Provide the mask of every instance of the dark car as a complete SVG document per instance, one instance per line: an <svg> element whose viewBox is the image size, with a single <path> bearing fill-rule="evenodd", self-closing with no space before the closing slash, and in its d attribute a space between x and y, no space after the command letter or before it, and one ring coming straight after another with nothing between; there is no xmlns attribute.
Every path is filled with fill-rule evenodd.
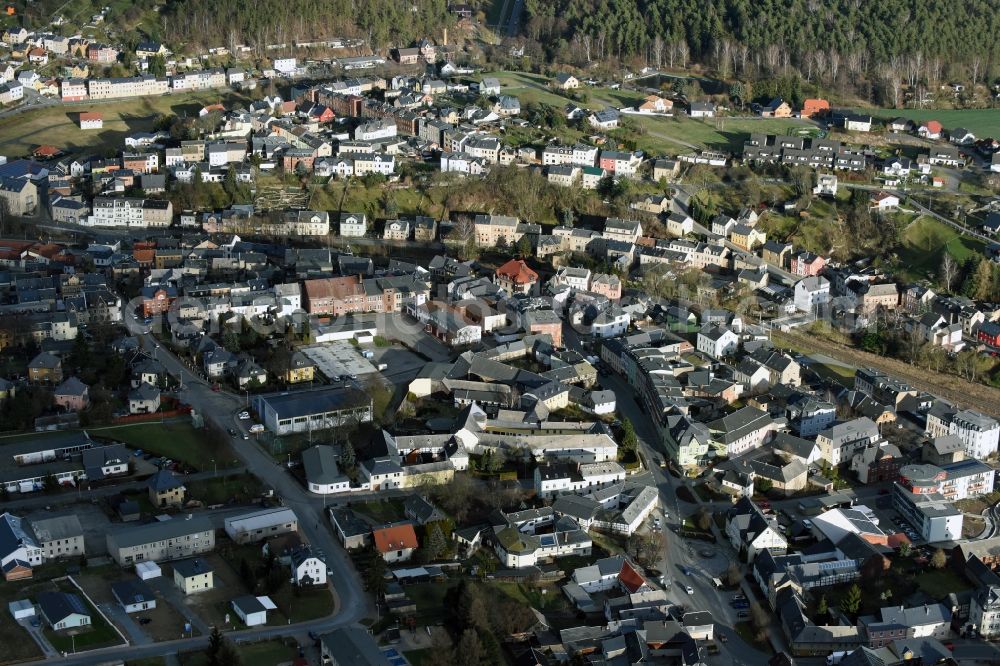
<svg viewBox="0 0 1000 666"><path fill-rule="evenodd" d="M749 617L749 613L746 611L740 611L736 616L740 619L744 619Z"/></svg>
<svg viewBox="0 0 1000 666"><path fill-rule="evenodd" d="M148 617L139 617L138 621L140 625L146 625L152 622L152 619Z"/></svg>
<svg viewBox="0 0 1000 666"><path fill-rule="evenodd" d="M731 607L735 609L749 609L749 602L744 599L741 600L735 600L730 603Z"/></svg>

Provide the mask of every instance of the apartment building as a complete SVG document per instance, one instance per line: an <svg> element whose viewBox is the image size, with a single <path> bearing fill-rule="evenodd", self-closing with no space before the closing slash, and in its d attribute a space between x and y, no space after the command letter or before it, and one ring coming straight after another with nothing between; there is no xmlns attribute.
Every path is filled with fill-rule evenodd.
<svg viewBox="0 0 1000 666"><path fill-rule="evenodd" d="M105 537L109 554L120 566L127 566L143 561L166 561L184 558L203 553L213 551L215 544L215 530L209 518L205 516L194 516L185 518L180 517L161 522L135 526L113 531Z"/></svg>
<svg viewBox="0 0 1000 666"><path fill-rule="evenodd" d="M172 223L173 213L171 201L120 197L95 197L93 204L93 210L87 221L88 226L111 227L167 227Z"/></svg>
<svg viewBox="0 0 1000 666"><path fill-rule="evenodd" d="M1000 438L1000 423L996 420L980 413L967 410L959 410L944 401L936 401L927 415L925 434L932 438L950 434L959 438L965 446L965 452L971 458L983 460L997 451Z"/></svg>
<svg viewBox="0 0 1000 666"><path fill-rule="evenodd" d="M138 76L134 77L128 77L101 79L91 79L87 81L88 97L92 99L126 98L131 97L158 96L163 95L169 92L169 81L165 78L161 78L150 76Z"/></svg>

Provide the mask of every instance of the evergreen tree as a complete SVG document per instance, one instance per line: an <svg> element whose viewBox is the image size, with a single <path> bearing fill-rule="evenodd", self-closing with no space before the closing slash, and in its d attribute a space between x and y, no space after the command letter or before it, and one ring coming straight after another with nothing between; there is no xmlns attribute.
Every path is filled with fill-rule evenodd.
<svg viewBox="0 0 1000 666"><path fill-rule="evenodd" d="M849 589L842 603L842 607L845 612L851 615L853 615L857 613L860 607L862 598L860 587L855 582Z"/></svg>
<svg viewBox="0 0 1000 666"><path fill-rule="evenodd" d="M483 646L476 630L469 628L463 632L456 649L455 660L456 666L480 666L483 664L484 652Z"/></svg>
<svg viewBox="0 0 1000 666"><path fill-rule="evenodd" d="M821 619L826 618L828 614L828 604L827 599L825 594L822 594L819 600L817 608L817 613L820 615Z"/></svg>
<svg viewBox="0 0 1000 666"><path fill-rule="evenodd" d="M347 439L342 447L341 456L341 464L345 472L352 471L356 465L356 452L351 440Z"/></svg>
<svg viewBox="0 0 1000 666"><path fill-rule="evenodd" d="M427 535L427 540L424 547L426 549L428 560L434 560L440 557L447 549L447 543L439 525L433 523Z"/></svg>
<svg viewBox="0 0 1000 666"><path fill-rule="evenodd" d="M531 240L527 235L523 235L517 242L517 251L521 258L530 258L533 254Z"/></svg>
<svg viewBox="0 0 1000 666"><path fill-rule="evenodd" d="M212 630L209 637L209 644L206 650L206 655L211 666L217 666L219 663L219 655L225 640L217 626L213 626Z"/></svg>
<svg viewBox="0 0 1000 666"><path fill-rule="evenodd" d="M628 451L635 451L638 446L638 438L633 425L627 417L622 420L621 429L622 427L621 447Z"/></svg>

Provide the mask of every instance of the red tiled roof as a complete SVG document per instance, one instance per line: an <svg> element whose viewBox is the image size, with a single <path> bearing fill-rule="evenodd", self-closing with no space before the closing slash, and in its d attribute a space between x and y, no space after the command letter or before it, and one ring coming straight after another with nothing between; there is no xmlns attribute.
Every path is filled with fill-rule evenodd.
<svg viewBox="0 0 1000 666"><path fill-rule="evenodd" d="M943 128L940 122L933 120L925 122L923 126L931 133L938 133L942 132Z"/></svg>
<svg viewBox="0 0 1000 666"><path fill-rule="evenodd" d="M638 572L631 565L628 561L624 561L618 577L621 584L629 593L635 593L646 584L645 578Z"/></svg>
<svg viewBox="0 0 1000 666"><path fill-rule="evenodd" d="M523 260L517 259L512 259L496 270L497 276L504 277L517 284L529 284L538 280L538 274L527 266Z"/></svg>
<svg viewBox="0 0 1000 666"><path fill-rule="evenodd" d="M381 553L412 548L417 548L419 544L412 524L407 523L396 526L378 529L373 531L373 538L377 549Z"/></svg>
<svg viewBox="0 0 1000 666"><path fill-rule="evenodd" d="M82 112L79 117L80 121L102 120L102 114L95 112Z"/></svg>

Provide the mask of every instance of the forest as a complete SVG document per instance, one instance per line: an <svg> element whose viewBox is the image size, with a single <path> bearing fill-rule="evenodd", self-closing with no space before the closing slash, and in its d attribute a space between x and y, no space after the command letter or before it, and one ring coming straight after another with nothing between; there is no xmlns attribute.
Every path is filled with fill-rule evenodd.
<svg viewBox="0 0 1000 666"><path fill-rule="evenodd" d="M522 28L530 43L542 44L547 58L565 62L587 62L638 57L656 66L686 66L695 62L714 68L721 77L767 75L795 66L806 79L825 73L835 80L840 73L864 73L892 67L905 77L907 68L917 68L923 78L941 80L951 76L983 80L994 74L995 33L1000 25L1000 14L991 0L921 0L879 0L698 0L526 0L527 21Z"/></svg>

